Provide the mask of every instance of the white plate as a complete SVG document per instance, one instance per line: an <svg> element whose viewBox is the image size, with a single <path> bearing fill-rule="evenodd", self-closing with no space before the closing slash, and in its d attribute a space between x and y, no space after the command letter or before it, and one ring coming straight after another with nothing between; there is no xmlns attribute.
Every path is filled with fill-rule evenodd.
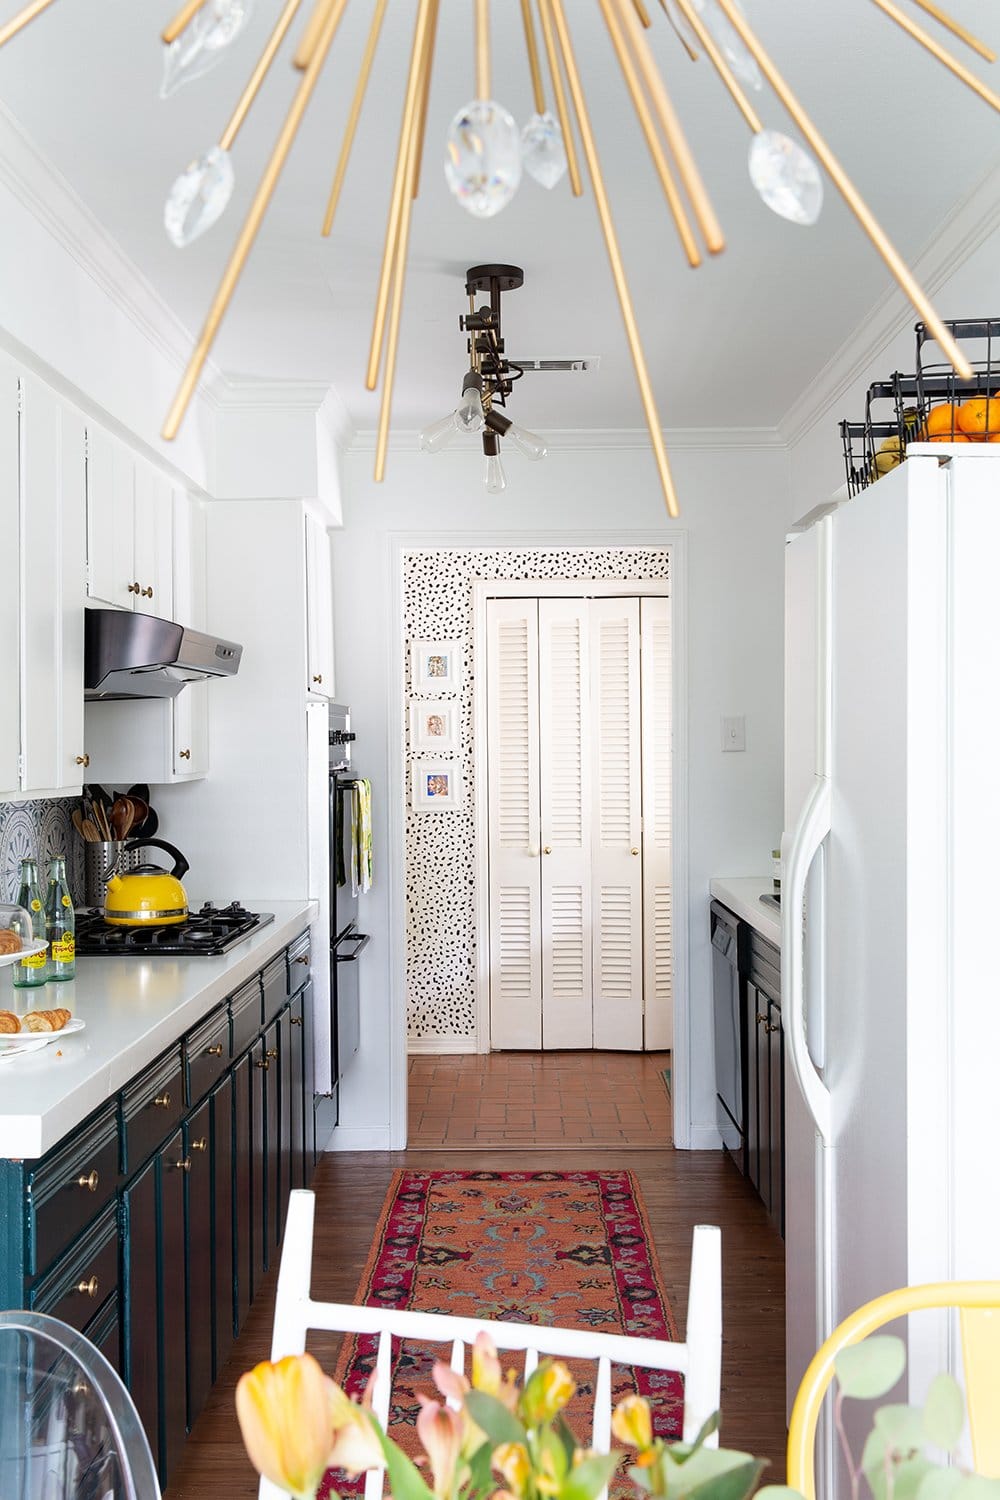
<svg viewBox="0 0 1000 1500"><path fill-rule="evenodd" d="M0 967L20 961L27 957L35 955L44 951L48 948L48 941L42 940L22 948L19 952L0 954Z"/></svg>
<svg viewBox="0 0 1000 1500"><path fill-rule="evenodd" d="M42 1047L85 1029L85 1020L73 1016L60 1030L51 1032L37 1032L23 1031L19 1033L0 1034L0 1060L13 1056L38 1050Z"/></svg>

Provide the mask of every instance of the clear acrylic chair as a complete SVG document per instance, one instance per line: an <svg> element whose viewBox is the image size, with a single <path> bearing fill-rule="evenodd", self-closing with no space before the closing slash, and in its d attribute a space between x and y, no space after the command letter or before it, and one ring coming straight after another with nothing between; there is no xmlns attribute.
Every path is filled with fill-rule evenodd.
<svg viewBox="0 0 1000 1500"><path fill-rule="evenodd" d="M0 1496L5 1500L160 1500L160 1489L149 1445L131 1397L115 1370L89 1340L69 1326L47 1315L20 1311L0 1311Z"/></svg>

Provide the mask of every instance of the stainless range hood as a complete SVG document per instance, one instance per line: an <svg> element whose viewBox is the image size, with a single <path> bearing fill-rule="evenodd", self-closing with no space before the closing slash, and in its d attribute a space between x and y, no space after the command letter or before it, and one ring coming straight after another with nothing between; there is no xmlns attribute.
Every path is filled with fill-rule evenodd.
<svg viewBox="0 0 1000 1500"><path fill-rule="evenodd" d="M173 698L187 683L237 673L243 647L150 615L110 609L86 609L85 614L85 700L152 698Z"/></svg>

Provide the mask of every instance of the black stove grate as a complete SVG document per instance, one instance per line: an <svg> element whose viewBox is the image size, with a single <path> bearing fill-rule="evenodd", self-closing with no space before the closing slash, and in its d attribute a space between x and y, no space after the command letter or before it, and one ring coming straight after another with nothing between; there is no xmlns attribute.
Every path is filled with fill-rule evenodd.
<svg viewBox="0 0 1000 1500"><path fill-rule="evenodd" d="M78 955L98 955L102 956L152 954L165 956L197 954L211 956L224 953L244 940L261 927L273 921L273 914L251 912L235 901L220 909L207 901L199 912L192 912L183 923L129 927L110 926L99 911L77 912L76 951Z"/></svg>

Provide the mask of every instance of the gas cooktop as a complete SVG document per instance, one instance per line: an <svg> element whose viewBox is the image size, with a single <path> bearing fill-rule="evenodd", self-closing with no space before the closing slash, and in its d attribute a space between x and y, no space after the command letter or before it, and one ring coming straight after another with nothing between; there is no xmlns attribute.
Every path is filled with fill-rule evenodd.
<svg viewBox="0 0 1000 1500"><path fill-rule="evenodd" d="M235 901L221 908L207 901L199 912L191 912L185 921L173 924L124 927L107 924L99 910L77 912L76 937L77 955L202 955L211 956L224 953L246 939L256 930L274 920L273 914L251 912Z"/></svg>

